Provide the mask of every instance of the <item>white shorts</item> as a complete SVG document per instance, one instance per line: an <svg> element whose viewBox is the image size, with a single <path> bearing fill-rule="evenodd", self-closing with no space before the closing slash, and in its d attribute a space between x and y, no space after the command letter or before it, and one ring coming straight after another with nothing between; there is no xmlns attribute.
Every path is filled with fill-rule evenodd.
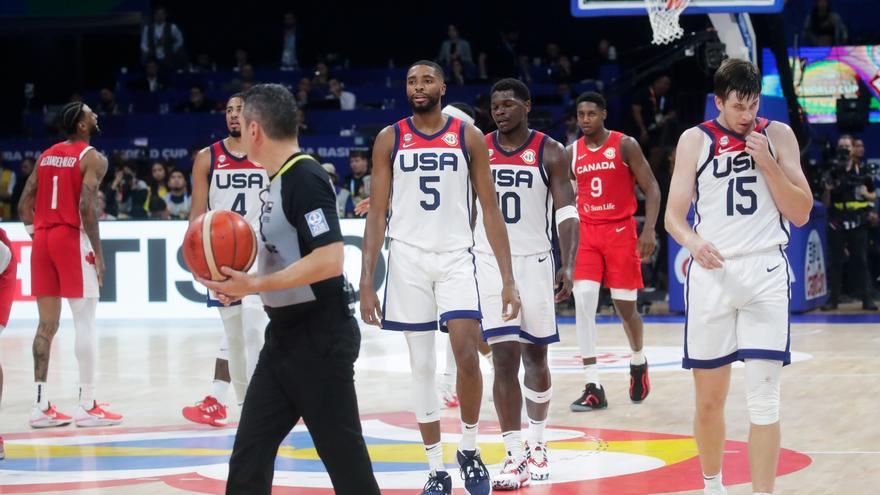
<svg viewBox="0 0 880 495"><path fill-rule="evenodd" d="M717 368L743 359L762 359L782 361L784 365L790 363L789 305L790 299L790 281L788 261L781 248L775 251L767 251L744 257L725 260L723 268L708 270L691 260L685 287L686 317L683 367L687 369L696 368Z"/></svg>
<svg viewBox="0 0 880 495"><path fill-rule="evenodd" d="M516 318L505 322L502 318L502 279L495 256L487 253L477 252L477 277L483 316L483 337L490 345L501 342L512 341L535 344L548 344L560 341L556 320L554 296L555 279L553 258L550 252L534 255L512 256L512 267L522 305L520 312Z"/></svg>
<svg viewBox="0 0 880 495"><path fill-rule="evenodd" d="M454 319L481 319L480 301L477 289L474 256L470 249L465 249L448 252L432 252L395 240L391 240L383 303L382 328L387 330L420 331L437 330L439 321L441 331L446 331L446 321Z"/></svg>

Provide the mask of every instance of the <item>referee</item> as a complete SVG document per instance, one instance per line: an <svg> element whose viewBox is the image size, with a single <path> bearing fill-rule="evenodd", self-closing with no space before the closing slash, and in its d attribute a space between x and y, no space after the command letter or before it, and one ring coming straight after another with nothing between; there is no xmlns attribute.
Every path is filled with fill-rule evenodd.
<svg viewBox="0 0 880 495"><path fill-rule="evenodd" d="M250 159L263 165L271 178L261 217L261 239L258 273L254 275L223 268L229 278L222 282L200 281L218 294L220 301L228 305L247 294L260 293L269 317L265 342L245 398L229 466L226 494L271 494L275 457L281 442L302 417L338 495L367 495L380 494L362 434L354 382L354 363L360 350L360 332L352 313L343 275L343 242L336 210L335 195L328 176L319 163L300 151L297 135L296 103L290 92L279 84L259 84L244 93L242 143Z"/></svg>

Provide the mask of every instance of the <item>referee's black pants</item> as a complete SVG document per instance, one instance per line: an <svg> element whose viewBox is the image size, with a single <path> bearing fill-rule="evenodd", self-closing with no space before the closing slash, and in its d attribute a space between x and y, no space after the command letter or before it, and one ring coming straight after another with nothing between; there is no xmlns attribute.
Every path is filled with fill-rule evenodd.
<svg viewBox="0 0 880 495"><path fill-rule="evenodd" d="M836 228L829 226L827 233L830 254L829 273L829 303L835 304L839 303L842 290L842 279L844 270L847 265L846 253L849 253L851 271L847 273L849 279L857 294L852 294L861 297L864 304L869 304L872 299L871 283L869 274L867 258L868 240L868 232L866 226L862 225L853 229L845 230L840 225Z"/></svg>
<svg viewBox="0 0 880 495"><path fill-rule="evenodd" d="M326 467L336 493L342 495L380 495L362 433L355 390L353 365L359 353L360 333L355 319L351 317L345 305L339 304L329 308L323 306L298 317L283 314L278 310L270 310L265 343L247 391L230 461L226 494L267 495L271 493L276 453L282 441L302 417L308 429L318 454Z"/></svg>

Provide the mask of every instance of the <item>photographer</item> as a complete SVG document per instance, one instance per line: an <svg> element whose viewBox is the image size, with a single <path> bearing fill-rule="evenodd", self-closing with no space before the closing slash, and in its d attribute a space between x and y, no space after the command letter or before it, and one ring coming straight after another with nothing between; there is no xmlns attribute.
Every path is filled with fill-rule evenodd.
<svg viewBox="0 0 880 495"><path fill-rule="evenodd" d="M835 155L826 161L822 178L823 191L821 200L829 210L828 238L830 255L829 274L830 297L823 310L836 310L840 299L842 276L847 252L852 260L850 276L854 278L855 288L862 300L862 307L866 310L878 310L871 297L870 280L867 273L868 217L877 198L872 178L865 173L863 163L852 154L853 140L850 135L843 135L839 138Z"/></svg>

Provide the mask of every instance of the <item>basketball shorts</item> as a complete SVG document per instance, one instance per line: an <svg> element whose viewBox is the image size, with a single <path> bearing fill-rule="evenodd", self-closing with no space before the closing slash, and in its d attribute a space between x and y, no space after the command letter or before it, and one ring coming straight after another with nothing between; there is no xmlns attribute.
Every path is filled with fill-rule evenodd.
<svg viewBox="0 0 880 495"><path fill-rule="evenodd" d="M45 229L39 229L34 233L31 256L32 292L35 297L59 297L68 298L99 297L99 286L93 249L85 233L79 229L64 225L60 225Z"/></svg>
<svg viewBox="0 0 880 495"><path fill-rule="evenodd" d="M382 318L382 328L390 330L415 331L437 330L439 321L440 330L447 331L446 322L453 319L471 319L480 320L482 316L476 278L475 257L469 248L446 252L432 252L392 239L390 243L388 267L385 284Z"/></svg>
<svg viewBox="0 0 880 495"><path fill-rule="evenodd" d="M598 282L611 289L636 290L644 287L641 270L641 261L637 246L638 238L637 223L634 217L617 222L597 224L580 223L580 238L573 279L578 280L590 280Z"/></svg>
<svg viewBox="0 0 880 495"><path fill-rule="evenodd" d="M502 278L495 256L487 253L476 252L477 268L477 277L483 316L482 325L484 338L490 345L508 341L537 344L548 344L560 341L556 320L554 296L555 275L554 270L554 261L551 252L522 256L512 256L512 266L522 305L518 317L505 322L502 317Z"/></svg>
<svg viewBox="0 0 880 495"><path fill-rule="evenodd" d="M790 363L789 309L790 295L789 262L781 249L725 260L723 268L707 270L691 259L685 286L686 310L685 337L683 368L717 368L743 359L765 359L782 361L784 365Z"/></svg>
<svg viewBox="0 0 880 495"><path fill-rule="evenodd" d="M0 327L7 327L15 292L17 277L17 266L18 262L13 253L7 266L0 276ZM10 251L13 246L9 245Z"/></svg>

